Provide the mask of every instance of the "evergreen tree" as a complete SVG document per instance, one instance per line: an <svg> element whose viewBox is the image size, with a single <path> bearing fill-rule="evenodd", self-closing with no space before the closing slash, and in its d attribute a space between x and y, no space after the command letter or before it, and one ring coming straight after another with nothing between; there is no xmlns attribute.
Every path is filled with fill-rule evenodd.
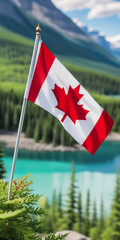
<svg viewBox="0 0 120 240"><path fill-rule="evenodd" d="M92 218L91 227L95 227L97 224L97 212L96 205L96 201L94 201L93 204L93 211Z"/></svg>
<svg viewBox="0 0 120 240"><path fill-rule="evenodd" d="M9 108L10 113L9 111L10 117L9 115L10 121L9 119L10 123L9 129L13 130L11 129L13 129L13 124L14 126L13 121L14 109L14 105L12 101L11 101L9 106L10 110Z"/></svg>
<svg viewBox="0 0 120 240"><path fill-rule="evenodd" d="M7 110L5 114L5 123L4 121L5 126L5 130L9 130L10 128L10 110Z"/></svg>
<svg viewBox="0 0 120 240"><path fill-rule="evenodd" d="M1 99L0 106L1 111L0 118L0 127L1 129L5 129L5 120L4 122L5 118L5 105L6 103L4 97ZM1 94L1 93L0 92L0 94ZM4 96L4 95L3 94L3 96Z"/></svg>
<svg viewBox="0 0 120 240"><path fill-rule="evenodd" d="M2 128L2 110L0 106L0 128ZM1 100L0 98L0 102L1 104Z"/></svg>
<svg viewBox="0 0 120 240"><path fill-rule="evenodd" d="M58 215L61 219L63 217L62 204L62 196L61 191L58 196Z"/></svg>
<svg viewBox="0 0 120 240"><path fill-rule="evenodd" d="M104 231L102 235L102 240L120 240L120 178L119 173L117 173L116 182L115 192L114 195L112 207L110 216L107 221L105 230Z"/></svg>
<svg viewBox="0 0 120 240"><path fill-rule="evenodd" d="M45 200L45 204L44 208L46 212L46 214L42 216L42 219L43 227L45 227L46 233L50 233L52 231L51 216L51 212L50 214L51 209L51 205L49 204L48 199ZM40 206L42 207L41 203Z"/></svg>
<svg viewBox="0 0 120 240"><path fill-rule="evenodd" d="M64 146L65 144L65 131L63 127L62 126L61 132L60 141L60 145Z"/></svg>
<svg viewBox="0 0 120 240"><path fill-rule="evenodd" d="M56 215L57 211L56 200L56 192L54 189L53 194L52 201L50 214L51 222L51 232L55 232L56 230L56 222L57 220Z"/></svg>
<svg viewBox="0 0 120 240"><path fill-rule="evenodd" d="M101 200L100 216L99 220L97 222L97 226L92 227L90 231L90 236L92 240L97 240L95 239L99 240L103 240L102 235L103 231L105 227L104 213L104 209L103 200Z"/></svg>
<svg viewBox="0 0 120 240"><path fill-rule="evenodd" d="M14 108L13 119L13 124L15 129L18 127L20 116L21 107L22 106L18 105Z"/></svg>
<svg viewBox="0 0 120 240"><path fill-rule="evenodd" d="M34 120L32 119L28 121L28 124L26 130L25 136L29 138L32 138L33 137L34 129Z"/></svg>
<svg viewBox="0 0 120 240"><path fill-rule="evenodd" d="M45 236L45 227L44 229L45 223L43 227L42 224L42 217L45 212L42 208L38 207L38 203L40 196L41 195L34 195L32 191L29 187L32 182L32 180L27 180L30 175L30 174L22 178L13 181L12 189L11 200L7 201L8 189L8 184L5 183L0 180L0 240L40 240L42 239L43 231ZM55 234L51 234L44 239L48 240L64 240L66 235L60 235L56 237L55 238Z"/></svg>
<svg viewBox="0 0 120 240"><path fill-rule="evenodd" d="M83 231L84 235L89 236L90 228L90 194L88 189L87 193L86 206L84 220Z"/></svg>
<svg viewBox="0 0 120 240"><path fill-rule="evenodd" d="M60 139L61 127L59 122L57 121L55 121L55 123L53 131L53 137L52 141L54 146L57 145L61 144L60 143Z"/></svg>
<svg viewBox="0 0 120 240"><path fill-rule="evenodd" d="M100 218L98 223L99 227L100 234L101 233L102 233L104 229L105 225L104 211L104 206L103 199L101 199L101 203L100 212ZM101 237L101 239L102 239L102 238Z"/></svg>
<svg viewBox="0 0 120 240"><path fill-rule="evenodd" d="M44 122L43 129L43 135L42 139L44 143L50 143L52 141L53 137L53 126L52 128L53 124L52 119L49 114L49 118Z"/></svg>
<svg viewBox="0 0 120 240"><path fill-rule="evenodd" d="M41 122L42 121L38 120L35 127L34 134L34 138L35 142L38 142L42 137L42 129Z"/></svg>
<svg viewBox="0 0 120 240"><path fill-rule="evenodd" d="M114 126L114 131L118 130L119 133L120 131L120 113L116 114L116 116Z"/></svg>
<svg viewBox="0 0 120 240"><path fill-rule="evenodd" d="M67 225L67 229L72 230L73 230L74 225L76 220L75 217L76 200L76 193L75 178L75 172L74 161L72 164L72 174L70 179L71 181L70 180L70 185L68 197L68 202L67 213L66 211L67 215L67 221L66 219Z"/></svg>
<svg viewBox="0 0 120 240"><path fill-rule="evenodd" d="M74 228L75 231L82 233L83 221L82 208L82 204L81 193L79 192L78 196L77 209L76 218L76 222Z"/></svg>
<svg viewBox="0 0 120 240"><path fill-rule="evenodd" d="M48 199L46 199L45 204L45 208L47 211L50 207Z"/></svg>
<svg viewBox="0 0 120 240"><path fill-rule="evenodd" d="M62 209L62 196L61 191L58 196L57 207L57 211L56 218L57 216L56 220L57 224L56 222L56 231L66 230L66 218L64 216L65 212L66 211Z"/></svg>
<svg viewBox="0 0 120 240"><path fill-rule="evenodd" d="M1 142L0 145L0 179L3 179L4 177L5 171L6 173L2 159L3 155L4 157L3 151L1 146Z"/></svg>

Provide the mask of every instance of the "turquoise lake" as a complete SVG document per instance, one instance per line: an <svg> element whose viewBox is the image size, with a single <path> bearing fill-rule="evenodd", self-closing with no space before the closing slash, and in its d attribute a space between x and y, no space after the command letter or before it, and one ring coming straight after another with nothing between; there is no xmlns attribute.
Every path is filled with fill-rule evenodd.
<svg viewBox="0 0 120 240"><path fill-rule="evenodd" d="M75 161L76 185L78 186L77 190L81 191L83 204L85 207L86 193L88 189L90 189L91 199L91 206L94 199L97 201L98 210L102 196L103 197L106 214L109 212L113 196L114 189L116 176L116 171L118 167L120 170L120 142L104 142L100 148L94 156L93 156L86 152L38 152L23 150L19 150L19 153L17 161L15 170L14 179L25 175L31 172L31 177L34 178L32 188L35 193L42 194L51 201L52 197L52 193L55 188L57 193L61 190L63 194L63 203L67 196L70 180L72 161ZM6 176L6 180L9 181L12 163L13 151L14 150L6 149L4 159L5 167L7 171Z"/></svg>

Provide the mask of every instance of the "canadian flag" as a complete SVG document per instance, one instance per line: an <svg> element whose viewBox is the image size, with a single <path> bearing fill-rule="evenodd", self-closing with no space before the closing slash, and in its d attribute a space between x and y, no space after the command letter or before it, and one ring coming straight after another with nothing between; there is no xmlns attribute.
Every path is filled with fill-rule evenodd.
<svg viewBox="0 0 120 240"><path fill-rule="evenodd" d="M59 61L50 51L41 40L39 43L35 65L32 78L27 84L25 94L25 98L38 105L53 115L58 119L69 134L79 143L84 147L92 154L94 154L106 137L111 129L113 125L113 120L108 114L90 95L82 86L71 74Z"/></svg>

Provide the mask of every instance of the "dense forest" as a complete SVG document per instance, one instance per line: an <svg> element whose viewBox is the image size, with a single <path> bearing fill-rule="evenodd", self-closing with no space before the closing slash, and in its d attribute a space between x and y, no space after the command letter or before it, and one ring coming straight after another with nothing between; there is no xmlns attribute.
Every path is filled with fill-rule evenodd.
<svg viewBox="0 0 120 240"><path fill-rule="evenodd" d="M41 140L45 143L51 143L51 142L55 145L66 145L70 146L74 144L75 140L66 132L58 120L47 112L34 104L28 102L27 108L26 110L23 128L23 132L24 132L26 137L34 138L36 142L40 140ZM20 92L8 91L0 91L0 129L15 131L17 130L20 115L22 103L23 94L19 93ZM120 130L120 115L119 111L120 107L120 100L102 96L98 95L93 96L95 97L98 103L110 114L114 121L114 125L112 130L115 131L119 132Z"/></svg>
<svg viewBox="0 0 120 240"><path fill-rule="evenodd" d="M43 206L47 211L46 215L43 218L43 222L45 222L47 231L48 233L52 231L54 232L59 230L65 230L67 229L76 231L88 236L93 240L120 240L120 177L118 171L116 177L116 185L114 191L114 195L111 209L109 215L106 212L104 208L104 203L102 199L99 207L99 212L97 211L98 207L95 200L92 203L91 200L90 192L88 189L86 196L86 201L85 208L83 208L82 195L79 191L79 187L76 180L74 162L72 168L72 172L70 180L70 183L67 196L64 196L63 197L61 191L57 197L55 191L53 193L52 203L50 204L47 200L41 201L42 208ZM64 201L63 198L64 197Z"/></svg>
<svg viewBox="0 0 120 240"><path fill-rule="evenodd" d="M101 94L110 95L115 95L120 94L120 83L119 79L98 73L93 72L91 71L79 70L74 68L70 66L70 67L68 66L69 71L70 71L75 78L86 88L93 91Z"/></svg>

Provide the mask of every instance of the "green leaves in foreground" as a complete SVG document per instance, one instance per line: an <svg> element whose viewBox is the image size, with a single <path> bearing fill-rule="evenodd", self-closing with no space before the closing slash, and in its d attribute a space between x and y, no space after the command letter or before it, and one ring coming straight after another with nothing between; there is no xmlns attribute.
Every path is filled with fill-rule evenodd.
<svg viewBox="0 0 120 240"><path fill-rule="evenodd" d="M36 239L41 240L41 236L45 231L43 221L42 222L41 217L45 212L45 210L44 210L38 206L39 198L40 200L41 195L34 195L31 189L30 190L30 185L32 182L32 180L27 181L30 176L30 174L29 174L24 177L13 181L12 189L11 200L7 201L8 189L9 186L5 183L3 183L1 179L0 182L0 240L34 240ZM51 235L47 237L47 239L56 240L66 239L62 235L57 237L56 238L54 234Z"/></svg>
<svg viewBox="0 0 120 240"><path fill-rule="evenodd" d="M45 236L45 240L65 240L65 239L68 234L63 234L65 235L60 234L57 236L54 235L56 234L52 234L50 235L46 237Z"/></svg>
<svg viewBox="0 0 120 240"><path fill-rule="evenodd" d="M3 219L8 219L12 218L17 217L22 214L25 210L25 208L22 208L24 209L13 211L14 212L10 211L2 214L0 214L0 220L2 219L5 220Z"/></svg>

